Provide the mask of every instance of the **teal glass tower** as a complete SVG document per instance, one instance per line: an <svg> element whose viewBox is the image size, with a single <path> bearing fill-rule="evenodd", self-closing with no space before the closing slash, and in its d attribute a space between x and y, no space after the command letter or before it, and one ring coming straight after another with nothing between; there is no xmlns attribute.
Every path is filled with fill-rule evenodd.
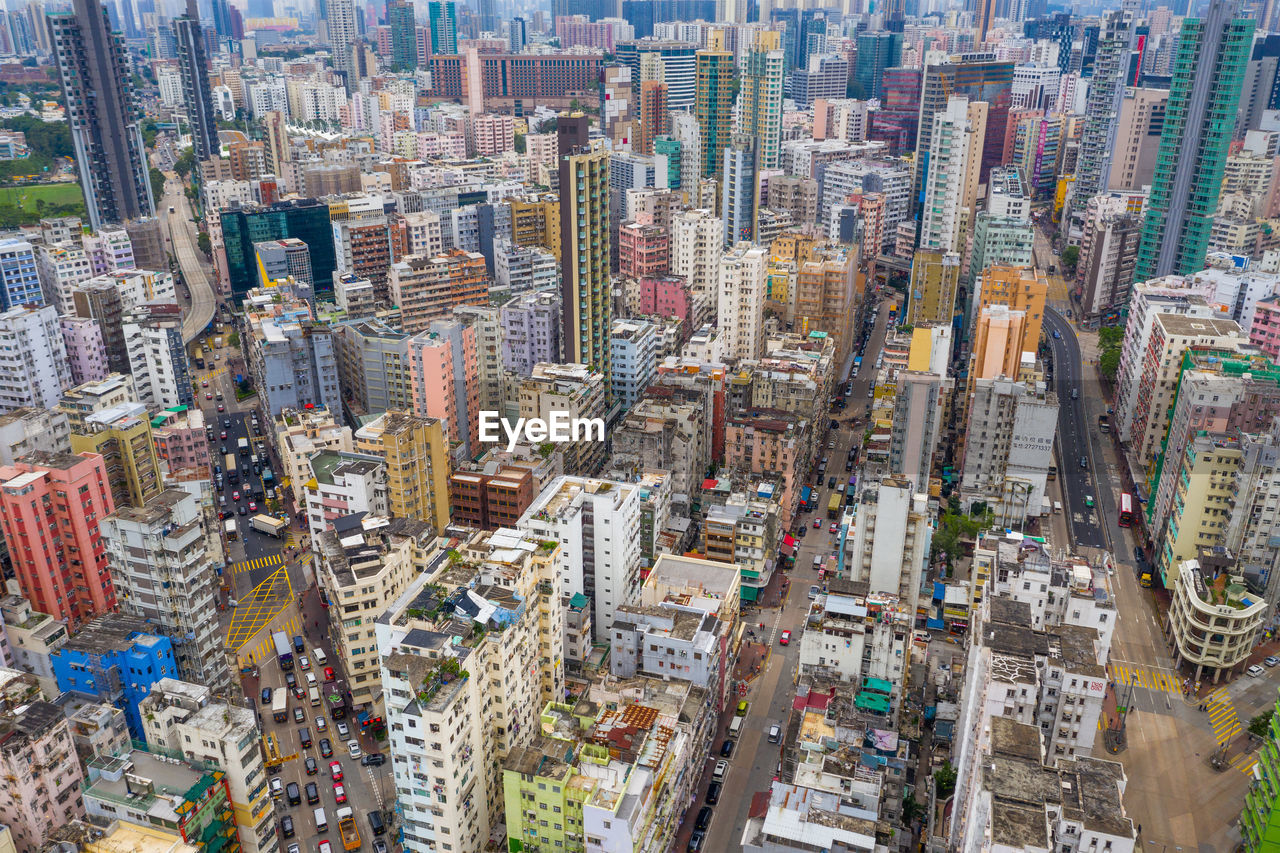
<svg viewBox="0 0 1280 853"><path fill-rule="evenodd" d="M1204 17L1185 19L1179 38L1165 118L1135 273L1136 282L1171 274L1188 274L1203 269L1255 26L1253 21L1239 16L1237 0L1212 0Z"/></svg>

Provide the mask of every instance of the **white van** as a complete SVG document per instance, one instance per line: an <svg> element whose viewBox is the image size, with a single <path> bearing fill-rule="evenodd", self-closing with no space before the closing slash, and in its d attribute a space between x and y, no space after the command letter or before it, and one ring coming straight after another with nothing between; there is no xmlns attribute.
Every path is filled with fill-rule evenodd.
<svg viewBox="0 0 1280 853"><path fill-rule="evenodd" d="M312 707L318 707L321 703L321 699L317 687L312 687L308 688L308 698Z"/></svg>
<svg viewBox="0 0 1280 853"><path fill-rule="evenodd" d="M730 723L728 731L730 736L737 736L740 732L744 718L735 715Z"/></svg>
<svg viewBox="0 0 1280 853"><path fill-rule="evenodd" d="M324 832L328 829L326 816L323 807L318 807L314 809L314 819L317 831L320 832Z"/></svg>
<svg viewBox="0 0 1280 853"><path fill-rule="evenodd" d="M1059 501L1054 501L1054 514L1063 514L1063 504Z"/></svg>
<svg viewBox="0 0 1280 853"><path fill-rule="evenodd" d="M317 665L322 667L327 665L327 658L323 649L316 647L318 648L313 649L312 658Z"/></svg>

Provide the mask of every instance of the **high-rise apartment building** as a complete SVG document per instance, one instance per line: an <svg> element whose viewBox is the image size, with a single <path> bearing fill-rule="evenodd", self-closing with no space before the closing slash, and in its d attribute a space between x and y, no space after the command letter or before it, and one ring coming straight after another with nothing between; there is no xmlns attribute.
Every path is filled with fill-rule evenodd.
<svg viewBox="0 0 1280 853"><path fill-rule="evenodd" d="M780 164L782 109L784 93L785 55L781 48L779 33L774 31L757 31L746 57L738 100L738 119L735 132L753 140L757 145L758 169L776 169Z"/></svg>
<svg viewBox="0 0 1280 853"><path fill-rule="evenodd" d="M718 321L726 357L738 359L756 359L762 355L764 338L763 317L767 266L770 253L765 249L742 241L722 256L720 266L720 283L718 305Z"/></svg>
<svg viewBox="0 0 1280 853"><path fill-rule="evenodd" d="M0 412L7 412L21 407L54 408L64 390L71 386L71 375L57 312L52 306L34 307L16 307L0 314L0 338L7 343L0 350Z"/></svg>
<svg viewBox="0 0 1280 853"><path fill-rule="evenodd" d="M221 770L239 832L239 844L244 853L267 853L278 848L276 820L268 786L262 783L266 777L257 721L253 710L225 702L214 697L215 684L183 678L163 678L151 685L150 694L139 703L146 743L151 747L168 750L170 755L182 755L189 763L199 762Z"/></svg>
<svg viewBox="0 0 1280 853"><path fill-rule="evenodd" d="M391 301L400 308L402 329L411 335L427 329L433 321L451 317L453 308L458 305L487 303L489 280L483 255L454 248L438 256L409 255L391 266L388 287Z"/></svg>
<svg viewBox="0 0 1280 853"><path fill-rule="evenodd" d="M213 97L208 77L208 61L204 31L195 0L187 0L186 13L173 22L186 111L190 126L195 158L199 162L218 155L219 151Z"/></svg>
<svg viewBox="0 0 1280 853"><path fill-rule="evenodd" d="M0 528L13 563L14 573L25 597L38 611L66 621L73 630L99 615L116 609L118 605L105 542L100 534L100 521L115 511L105 463L101 455L35 452L0 470Z"/></svg>
<svg viewBox="0 0 1280 853"><path fill-rule="evenodd" d="M723 222L711 209L700 208L681 212L672 219L670 259L670 271L672 275L684 277L695 300L693 322L695 328L703 324L718 300L718 286L719 264L724 245Z"/></svg>
<svg viewBox="0 0 1280 853"><path fill-rule="evenodd" d="M640 112L639 131L636 135L633 150L638 153L648 155L653 153L653 145L655 138L665 133L669 116L667 108L667 85L659 81L648 80L641 83L639 100Z"/></svg>
<svg viewBox="0 0 1280 853"><path fill-rule="evenodd" d="M27 305L36 306L45 303L38 272L34 249L28 241L16 239L7 239L0 242L0 311L7 311L13 308Z"/></svg>
<svg viewBox="0 0 1280 853"><path fill-rule="evenodd" d="M431 43L431 51L433 55L453 55L458 53L457 34L457 19L456 4L451 0L431 0L428 4L429 27Z"/></svg>
<svg viewBox="0 0 1280 853"><path fill-rule="evenodd" d="M158 495L163 489L162 474L146 407L136 402L125 402L86 416L82 423L73 427L70 439L71 451L78 454L92 453L101 454L112 493L114 505L141 507Z"/></svg>
<svg viewBox="0 0 1280 853"><path fill-rule="evenodd" d="M701 141L700 161L700 174L703 178L720 176L724 149L729 145L733 105L735 66L733 54L723 48L723 34L717 30L712 33L709 48L697 52L697 71L695 109Z"/></svg>
<svg viewBox="0 0 1280 853"><path fill-rule="evenodd" d="M138 305L123 314L121 329L139 400L152 412L176 406L193 406L196 399L182 332L182 309L178 304L152 302Z"/></svg>
<svg viewBox="0 0 1280 853"><path fill-rule="evenodd" d="M642 579L640 575L640 489L638 485L591 478L560 477L541 493L518 522L517 527L538 539L561 543L556 552L561 595L583 594L590 601L593 625L598 638L608 637L618 608L639 603Z"/></svg>
<svg viewBox="0 0 1280 853"><path fill-rule="evenodd" d="M1143 225L1142 210L1144 197L1137 193L1111 192L1097 195L1088 200L1082 219L1081 247L1076 284L1082 315L1092 321L1111 314L1127 304L1134 275Z"/></svg>
<svg viewBox="0 0 1280 853"><path fill-rule="evenodd" d="M919 210L933 155L938 151L933 140L935 114L946 111L952 97L966 97L970 104L982 103L987 105L985 128L981 133L981 157L978 180L985 181L991 169L1004 163L1006 133L1012 98L1013 62L994 60L987 54L953 56L948 62L926 65L920 98L918 134L914 164L915 168L914 187L911 197L913 209Z"/></svg>
<svg viewBox="0 0 1280 853"><path fill-rule="evenodd" d="M883 81L885 69L901 66L903 34L895 32L879 31L875 32L859 33L857 39L857 49L853 77L862 92L853 95L863 99L884 98L885 93Z"/></svg>
<svg viewBox="0 0 1280 853"><path fill-rule="evenodd" d="M352 92L356 81L352 48L358 41L360 30L357 21L354 0L326 0L322 15L325 19L329 43L332 49L334 69L344 75L348 92Z"/></svg>
<svg viewBox="0 0 1280 853"><path fill-rule="evenodd" d="M8 733L0 749L0 774L4 775L6 796L0 799L0 822L11 831L15 850L39 850L45 848L52 832L85 815L81 789L85 781L82 764L77 755L68 716L60 706L38 700L6 708L0 714L0 723Z"/></svg>
<svg viewBox="0 0 1280 853"><path fill-rule="evenodd" d="M154 205L136 98L121 36L113 32L106 7L97 0L74 0L73 11L50 14L47 19L61 81L80 179L91 226L96 230L105 225L154 215Z"/></svg>
<svg viewBox="0 0 1280 853"><path fill-rule="evenodd" d="M957 251L963 218L967 212L964 208L966 189L976 139L969 118L969 101L963 97L952 97L948 103L946 109L934 115L930 154L923 206L921 210L919 246L921 250L946 253Z"/></svg>
<svg viewBox="0 0 1280 853"><path fill-rule="evenodd" d="M927 495L916 491L911 479L892 475L883 477L877 483L860 484L856 507L857 523L852 535L845 538L842 578L867 584L871 593L886 593L900 596L909 612L914 612L919 593L921 576L928 561L931 526Z"/></svg>
<svg viewBox="0 0 1280 853"><path fill-rule="evenodd" d="M1239 16L1237 0L1212 0L1203 18L1185 19L1178 42L1162 135L1135 274L1140 281L1170 274L1188 274L1203 268L1253 35L1255 21Z"/></svg>
<svg viewBox="0 0 1280 853"><path fill-rule="evenodd" d="M1131 12L1126 9L1112 11L1105 15L1099 35L1093 74L1089 86L1084 122L1081 132L1075 180L1072 187L1073 200L1071 205L1073 214L1081 214L1091 198L1105 190L1109 185L1113 161L1119 152L1115 147L1120 109L1125 93L1125 83L1129 68L1134 26Z"/></svg>
<svg viewBox="0 0 1280 853"><path fill-rule="evenodd" d="M219 582L199 499L183 489L166 489L142 507L118 506L115 512L102 520L100 526L122 612L145 619L156 632L170 641L181 678L222 691L232 686L218 621L208 616L217 611Z"/></svg>
<svg viewBox="0 0 1280 853"><path fill-rule="evenodd" d="M391 31L391 41L392 51L391 60L393 68L398 71L411 71L417 67L419 59L418 55L416 27L413 4L407 0L388 0L386 7L386 18Z"/></svg>
<svg viewBox="0 0 1280 853"><path fill-rule="evenodd" d="M559 117L558 132L562 282L561 286L564 358L566 362L585 365L603 375L606 389L609 385L609 338L612 302L610 290L609 151L592 148L588 140L589 119L582 114Z"/></svg>
<svg viewBox="0 0 1280 853"><path fill-rule="evenodd" d="M448 525L450 516L448 497L449 447L443 423L438 418L425 418L402 412L386 412L354 432L354 445L356 452L382 457L385 462L387 477L388 508L392 516L426 522L437 535Z"/></svg>
<svg viewBox="0 0 1280 853"><path fill-rule="evenodd" d="M757 238L759 199L759 180L757 167L759 163L760 149L759 140L735 133L733 145L725 149L721 193L721 217L724 227L723 240L726 247L742 241L754 242Z"/></svg>

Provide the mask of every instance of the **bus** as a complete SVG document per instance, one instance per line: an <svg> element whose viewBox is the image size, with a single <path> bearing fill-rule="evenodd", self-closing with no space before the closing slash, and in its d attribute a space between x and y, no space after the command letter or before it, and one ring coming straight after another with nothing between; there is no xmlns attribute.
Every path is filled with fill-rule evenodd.
<svg viewBox="0 0 1280 853"><path fill-rule="evenodd" d="M272 638L279 665L282 670L289 670L293 668L293 651L287 634L282 631L277 631L272 634Z"/></svg>
<svg viewBox="0 0 1280 853"><path fill-rule="evenodd" d="M1131 525L1133 518L1133 500L1131 494L1126 492L1121 495L1118 522L1121 527L1128 527Z"/></svg>
<svg viewBox="0 0 1280 853"><path fill-rule="evenodd" d="M236 455L228 453L224 458L224 474L228 483L234 485L239 483L239 476Z"/></svg>
<svg viewBox="0 0 1280 853"><path fill-rule="evenodd" d="M839 492L833 492L830 496L827 508L827 514L829 519L833 520L837 520L840 515L842 496Z"/></svg>
<svg viewBox="0 0 1280 853"><path fill-rule="evenodd" d="M272 710L274 720L279 723L287 722L287 690L282 687L274 689L273 693Z"/></svg>

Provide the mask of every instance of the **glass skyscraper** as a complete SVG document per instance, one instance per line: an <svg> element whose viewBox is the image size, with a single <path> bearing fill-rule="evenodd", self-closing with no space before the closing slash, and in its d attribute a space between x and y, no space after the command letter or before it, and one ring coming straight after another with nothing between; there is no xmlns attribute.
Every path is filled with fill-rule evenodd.
<svg viewBox="0 0 1280 853"><path fill-rule="evenodd" d="M282 201L268 207L231 209L223 212L221 218L229 279L233 296L239 297L252 288L260 285L255 244L273 240L295 238L304 242L309 250L315 294L331 293L336 260L328 205L312 200L298 201Z"/></svg>

